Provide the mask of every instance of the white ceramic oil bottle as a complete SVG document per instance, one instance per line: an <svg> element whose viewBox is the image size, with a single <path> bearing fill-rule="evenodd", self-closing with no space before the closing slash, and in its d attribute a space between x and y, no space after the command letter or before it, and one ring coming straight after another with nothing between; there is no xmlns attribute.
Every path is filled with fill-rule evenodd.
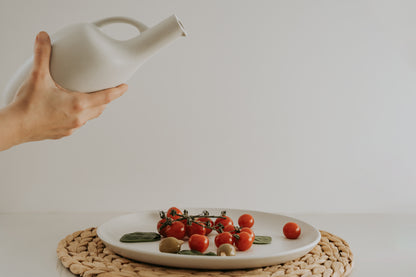
<svg viewBox="0 0 416 277"><path fill-rule="evenodd" d="M50 68L51 74L55 82L66 89L83 92L90 92L116 86L127 81L144 62L161 48L181 36L187 36L181 21L173 15L151 28L136 20L124 17L110 17L91 23L81 23L70 25L51 35L52 49ZM20 67L6 87L4 98L6 104L11 102L18 89L31 71L33 64L33 55ZM123 41L117 40L104 33L101 27L113 23L125 23L130 24L137 28L140 34L133 38Z"/></svg>

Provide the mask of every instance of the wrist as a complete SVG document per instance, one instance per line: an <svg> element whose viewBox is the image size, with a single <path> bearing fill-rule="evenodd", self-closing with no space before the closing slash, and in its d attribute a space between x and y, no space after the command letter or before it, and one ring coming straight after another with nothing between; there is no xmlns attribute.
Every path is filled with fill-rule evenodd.
<svg viewBox="0 0 416 277"><path fill-rule="evenodd" d="M24 125L25 117L24 110L14 103L13 103L0 110L0 150L11 148L13 146L23 143L27 141L27 137L24 130L25 130Z"/></svg>

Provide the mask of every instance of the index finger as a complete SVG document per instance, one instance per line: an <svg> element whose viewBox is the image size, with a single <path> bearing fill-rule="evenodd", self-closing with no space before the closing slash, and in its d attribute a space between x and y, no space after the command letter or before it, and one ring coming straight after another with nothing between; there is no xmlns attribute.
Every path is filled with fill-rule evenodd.
<svg viewBox="0 0 416 277"><path fill-rule="evenodd" d="M121 84L119 86L94 92L83 94L85 95L86 103L87 101L86 106L91 107L99 106L107 104L118 98L126 92L128 88L128 84Z"/></svg>

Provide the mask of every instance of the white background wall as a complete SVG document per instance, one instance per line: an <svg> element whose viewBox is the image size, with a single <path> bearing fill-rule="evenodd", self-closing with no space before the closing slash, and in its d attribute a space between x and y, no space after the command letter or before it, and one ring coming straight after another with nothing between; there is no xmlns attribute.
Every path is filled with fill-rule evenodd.
<svg viewBox="0 0 416 277"><path fill-rule="evenodd" d="M91 0L57 1L50 0L32 1L0 0L0 84L4 87L20 64L31 54L35 36L40 29L51 33L68 24L117 15L133 17L151 25L174 13L180 17L190 35L175 42L144 65L128 83L130 87L128 93L109 107L101 118L91 121L73 136L57 141L48 141L25 144L0 153L0 212L43 211L128 211L163 208L174 204L180 207L199 206L248 208L282 213L315 212L416 212L416 206L416 34L415 1L245 1L197 1L193 0L147 1L138 0L110 1ZM118 25L106 30L122 38L135 35L133 27Z"/></svg>

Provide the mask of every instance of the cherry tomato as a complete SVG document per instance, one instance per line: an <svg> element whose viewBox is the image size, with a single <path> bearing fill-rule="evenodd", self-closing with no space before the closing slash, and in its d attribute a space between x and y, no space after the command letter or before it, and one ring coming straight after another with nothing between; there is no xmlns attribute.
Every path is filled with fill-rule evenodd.
<svg viewBox="0 0 416 277"><path fill-rule="evenodd" d="M181 210L175 207L171 207L167 212L166 216L171 218L173 219L177 219L181 217L179 216L183 214Z"/></svg>
<svg viewBox="0 0 416 277"><path fill-rule="evenodd" d="M191 250L195 250L200 252L202 253L207 250L207 249L209 245L209 240L207 236L198 234L193 234L189 239L188 243Z"/></svg>
<svg viewBox="0 0 416 277"><path fill-rule="evenodd" d="M161 234L159 235L166 236L165 232L166 228L166 225L162 230L161 227L163 224L164 223L165 223L167 219L165 218L164 218L160 220L159 221L157 224L157 231Z"/></svg>
<svg viewBox="0 0 416 277"><path fill-rule="evenodd" d="M224 233L220 233L217 235L216 236L214 240L216 246L218 247L223 244L227 243L228 244L233 244L234 240L233 235L231 233L227 232L222 232Z"/></svg>
<svg viewBox="0 0 416 277"><path fill-rule="evenodd" d="M168 237L174 237L180 240L182 240L184 237L186 233L185 229L185 225L181 222L180 221L176 221L171 224L172 225L167 225L165 228L165 235Z"/></svg>
<svg viewBox="0 0 416 277"><path fill-rule="evenodd" d="M233 225L227 225L223 230L223 232L230 232L231 234L235 234L236 232L236 227Z"/></svg>
<svg viewBox="0 0 416 277"><path fill-rule="evenodd" d="M241 227L240 233L242 232L246 232L250 234L253 238L254 240L255 235L254 231L251 229L247 227L243 227L242 229Z"/></svg>
<svg viewBox="0 0 416 277"><path fill-rule="evenodd" d="M254 240L254 237L250 234L247 232L241 232L236 235L234 235L235 239L235 245L238 251L245 251L249 249L252 245Z"/></svg>
<svg viewBox="0 0 416 277"><path fill-rule="evenodd" d="M299 225L293 222L289 222L285 224L283 228L283 232L286 237L286 238L291 239L297 239L299 236L301 232Z"/></svg>
<svg viewBox="0 0 416 277"><path fill-rule="evenodd" d="M185 225L185 229L187 227L188 223L187 219L184 219L179 221L181 222Z"/></svg>
<svg viewBox="0 0 416 277"><path fill-rule="evenodd" d="M240 216L238 220L238 223L240 227L246 227L251 228L254 224L254 217L249 214L244 214Z"/></svg>
<svg viewBox="0 0 416 277"><path fill-rule="evenodd" d="M206 231L205 235L209 235L211 233L212 229L208 228L210 227L214 227L214 222L209 218L199 218L198 221L203 222L207 227L206 229L205 227L205 233Z"/></svg>
<svg viewBox="0 0 416 277"><path fill-rule="evenodd" d="M229 217L224 215L225 216L221 216L225 218L217 218L215 221L215 228L217 231L218 232L220 225L218 224L222 224L223 228L227 227L228 225L232 225L232 226L234 225L232 219Z"/></svg>
<svg viewBox="0 0 416 277"><path fill-rule="evenodd" d="M203 225L205 225L201 222L197 221L197 223L193 222L192 223L191 225L186 225L186 234L189 238L190 237L194 234L206 235L206 229L204 226L200 226ZM202 224L200 225L198 224Z"/></svg>

